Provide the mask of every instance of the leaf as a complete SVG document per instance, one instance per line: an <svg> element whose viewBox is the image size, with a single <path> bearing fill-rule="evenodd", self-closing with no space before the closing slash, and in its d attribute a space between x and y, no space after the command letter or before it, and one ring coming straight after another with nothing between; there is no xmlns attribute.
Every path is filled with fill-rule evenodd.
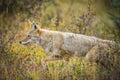
<svg viewBox="0 0 120 80"><path fill-rule="evenodd" d="M26 55L28 56L25 56L23 60L26 61L29 59L30 59L30 55Z"/></svg>

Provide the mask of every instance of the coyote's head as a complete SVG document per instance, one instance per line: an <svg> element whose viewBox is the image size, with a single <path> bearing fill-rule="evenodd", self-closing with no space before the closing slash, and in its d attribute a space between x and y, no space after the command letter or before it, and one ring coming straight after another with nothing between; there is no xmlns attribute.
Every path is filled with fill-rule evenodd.
<svg viewBox="0 0 120 80"><path fill-rule="evenodd" d="M24 39L20 41L20 44L27 45L25 44L32 43L39 43L40 41L40 31L37 26L34 22L29 21L30 25L32 28L32 30L28 33Z"/></svg>

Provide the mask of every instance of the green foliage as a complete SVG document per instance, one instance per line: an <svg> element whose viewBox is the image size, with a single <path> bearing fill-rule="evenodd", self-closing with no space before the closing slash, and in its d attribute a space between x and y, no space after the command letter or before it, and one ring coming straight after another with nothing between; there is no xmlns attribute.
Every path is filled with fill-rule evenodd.
<svg viewBox="0 0 120 80"><path fill-rule="evenodd" d="M118 0L112 0L111 3L112 6L115 7L120 7L120 1Z"/></svg>

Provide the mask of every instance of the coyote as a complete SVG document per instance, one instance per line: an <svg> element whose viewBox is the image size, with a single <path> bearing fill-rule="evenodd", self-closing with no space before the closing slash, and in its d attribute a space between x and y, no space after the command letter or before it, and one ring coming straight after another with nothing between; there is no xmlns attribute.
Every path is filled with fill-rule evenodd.
<svg viewBox="0 0 120 80"><path fill-rule="evenodd" d="M91 57L90 52L88 55L87 53L94 47L99 44L110 43L114 43L113 41L107 40L102 40L102 39L91 36L81 35L83 34L78 34L67 32L53 31L39 28L34 22L30 22L29 20L30 26L31 24L32 29L27 35L27 36L24 40L20 41L20 44L27 45L25 44L31 43L35 43L42 47L45 51L46 52L51 55L44 59L41 59L41 63L44 69L45 67L46 69L46 65L45 62L48 61L64 59L67 61L69 60L69 58L73 56L74 55L75 55L79 57L84 57L82 56L86 57L87 60L91 60L93 59L90 59L94 57Z"/></svg>

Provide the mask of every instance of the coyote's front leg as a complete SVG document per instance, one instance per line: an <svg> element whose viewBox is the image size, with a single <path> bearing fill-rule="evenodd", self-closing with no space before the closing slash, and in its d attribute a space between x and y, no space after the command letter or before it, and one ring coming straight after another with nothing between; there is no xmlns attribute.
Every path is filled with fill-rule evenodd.
<svg viewBox="0 0 120 80"><path fill-rule="evenodd" d="M45 59L42 58L41 60L41 64L43 68L43 69L48 70L47 66L45 62Z"/></svg>
<svg viewBox="0 0 120 80"><path fill-rule="evenodd" d="M52 56L49 56L43 59L41 59L41 64L43 68L43 69L48 70L48 68L46 64L47 60L48 61L61 60L63 58L60 56L50 55Z"/></svg>

